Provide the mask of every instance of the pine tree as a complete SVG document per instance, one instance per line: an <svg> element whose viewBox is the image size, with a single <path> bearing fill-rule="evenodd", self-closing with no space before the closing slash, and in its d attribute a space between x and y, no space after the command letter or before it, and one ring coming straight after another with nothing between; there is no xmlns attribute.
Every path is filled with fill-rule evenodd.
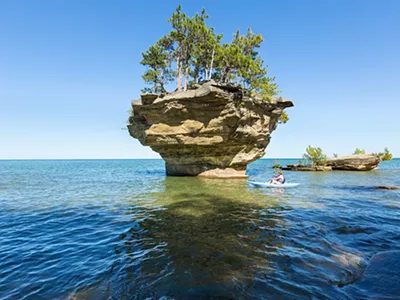
<svg viewBox="0 0 400 300"><path fill-rule="evenodd" d="M148 68L142 79L152 86L145 90L156 93L165 92L165 85L176 78L176 91L186 90L193 84L212 79L225 83L239 84L252 95L269 102L279 91L274 78L267 76L267 69L258 51L263 40L262 35L253 33L250 27L244 36L237 29L230 43L221 44L222 35L214 33L214 28L207 26L206 21L209 17L204 9L192 17L187 16L179 5L168 21L172 25L172 30L144 53L141 63ZM289 117L285 114L279 119L280 123L286 123Z"/></svg>
<svg viewBox="0 0 400 300"><path fill-rule="evenodd" d="M170 38L174 46L172 46L170 50L171 52L171 56L175 61L176 65L177 83L177 90L180 91L182 90L182 74L184 51L183 46L183 42L185 38L186 32L184 25L185 21L187 18L186 14L181 12L181 4L176 9L172 16L168 20L169 23L171 23L173 29L169 35Z"/></svg>
<svg viewBox="0 0 400 300"><path fill-rule="evenodd" d="M204 21L206 19L197 19L196 22L195 43L193 48L192 57L192 75L194 83L199 83L200 80L205 81L210 80L213 72L214 63L216 51L218 51L219 43L223 35L216 35L214 32L214 28L208 28Z"/></svg>
<svg viewBox="0 0 400 300"><path fill-rule="evenodd" d="M173 77L173 73L171 69L171 64L163 41L159 41L154 45L150 46L148 50L142 54L143 58L140 64L147 66L147 70L142 77L146 83L152 85L152 87L143 89L144 92L157 93L161 93L165 92L165 84L171 82Z"/></svg>

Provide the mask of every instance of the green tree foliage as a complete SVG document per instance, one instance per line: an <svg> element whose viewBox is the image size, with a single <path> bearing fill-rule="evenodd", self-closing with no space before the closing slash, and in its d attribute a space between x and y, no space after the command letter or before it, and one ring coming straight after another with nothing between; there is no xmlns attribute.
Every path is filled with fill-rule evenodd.
<svg viewBox="0 0 400 300"><path fill-rule="evenodd" d="M338 157L338 154L337 153L333 153L333 157L336 158Z"/></svg>
<svg viewBox="0 0 400 300"><path fill-rule="evenodd" d="M236 76L232 80L240 84L252 93L262 97L263 99L270 100L272 96L276 95L278 91L278 87L274 82L274 78L267 77L267 69L264 65L263 61L259 55L258 49L263 41L263 39L261 35L254 34L250 28L248 28L246 35L240 35L239 29L235 34L232 42L239 50L236 55L237 63L232 70L236 71Z"/></svg>
<svg viewBox="0 0 400 300"><path fill-rule="evenodd" d="M384 152L380 152L376 154L374 155L376 155L382 159L383 160L392 160L393 156L392 155L387 147L385 147Z"/></svg>
<svg viewBox="0 0 400 300"><path fill-rule="evenodd" d="M206 21L209 17L204 9L193 17L186 16L180 4L168 20L172 27L172 30L144 53L141 63L147 67L147 71L143 76L144 81L151 86L146 91L157 93L165 92L165 85L175 78L177 91L185 90L193 84L212 79L226 83L239 84L249 91L251 95L256 95L261 98L268 101L279 92L278 87L273 78L267 76L267 69L258 51L263 40L262 35L254 34L250 28L244 36L237 30L230 43L221 44L222 34L215 34L214 28L206 26ZM285 113L279 121L284 124L289 118Z"/></svg>
<svg viewBox="0 0 400 300"><path fill-rule="evenodd" d="M211 79L211 75L212 75L215 64L215 58L216 54L219 50L220 45L219 44L222 38L222 34L218 35L214 33L214 28L208 28L204 21L206 17L199 18L198 16L196 23L197 25L197 34L196 36L197 44L195 48L194 46L191 61L191 65L190 74L192 79L192 83L199 83L199 81L203 81Z"/></svg>
<svg viewBox="0 0 400 300"><path fill-rule="evenodd" d="M288 122L289 121L289 117L287 113L285 112L284 111L280 117L279 116L278 122L279 124L283 124Z"/></svg>
<svg viewBox="0 0 400 300"><path fill-rule="evenodd" d="M382 156L382 160L392 160L393 156L390 152L388 148L386 147L384 150L384 155Z"/></svg>
<svg viewBox="0 0 400 300"><path fill-rule="evenodd" d="M313 165L318 165L325 164L327 159L327 156L324 154L322 149L318 147L313 147L309 145L306 149L306 153L302 157Z"/></svg>
<svg viewBox="0 0 400 300"><path fill-rule="evenodd" d="M362 149L356 148L356 149L353 154L356 155L361 154L365 154L366 153L364 149Z"/></svg>
<svg viewBox="0 0 400 300"><path fill-rule="evenodd" d="M144 89L143 92L156 93L161 93L165 92L165 85L173 80L173 73L171 69L171 63L168 57L168 53L166 47L165 40L161 40L152 46L145 52L142 54L143 58L140 63L146 66L147 70L142 76L145 82L151 86Z"/></svg>

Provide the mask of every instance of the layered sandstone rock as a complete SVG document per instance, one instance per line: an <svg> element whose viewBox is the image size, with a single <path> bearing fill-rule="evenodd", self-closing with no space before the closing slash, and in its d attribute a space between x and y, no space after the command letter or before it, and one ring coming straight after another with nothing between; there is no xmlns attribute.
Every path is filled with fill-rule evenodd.
<svg viewBox="0 0 400 300"><path fill-rule="evenodd" d="M331 166L333 170L339 170L362 171L367 171L375 169L381 161L381 159L375 155L371 154L362 154L358 155L354 155L346 156L330 159L326 163L327 166Z"/></svg>
<svg viewBox="0 0 400 300"><path fill-rule="evenodd" d="M271 133L276 129L279 118L285 108L293 106L293 102L279 97L270 102L250 97L244 93L242 89L234 86L222 85L211 81L198 86L194 89L162 95L154 95L146 94L141 96L141 101L132 101L132 113L129 119L128 128L131 136L137 139L145 146L149 146L165 160L167 175L180 175L216 177L245 178L246 165L265 155L264 151L270 140Z"/></svg>

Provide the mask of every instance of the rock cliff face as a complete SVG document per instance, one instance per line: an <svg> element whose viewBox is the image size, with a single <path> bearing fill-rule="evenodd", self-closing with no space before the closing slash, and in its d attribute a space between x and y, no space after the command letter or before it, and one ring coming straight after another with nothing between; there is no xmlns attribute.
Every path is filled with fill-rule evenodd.
<svg viewBox="0 0 400 300"><path fill-rule="evenodd" d="M246 165L265 155L264 151L270 140L270 135L277 128L278 120L285 108L293 106L292 102L279 97L270 102L249 97L238 87L217 84L211 81L198 86L194 89L162 95L143 94L140 101L132 101L132 113L129 119L128 129L131 136L137 139L145 146L149 146L165 160L167 175L177 175L238 178L245 178Z"/></svg>

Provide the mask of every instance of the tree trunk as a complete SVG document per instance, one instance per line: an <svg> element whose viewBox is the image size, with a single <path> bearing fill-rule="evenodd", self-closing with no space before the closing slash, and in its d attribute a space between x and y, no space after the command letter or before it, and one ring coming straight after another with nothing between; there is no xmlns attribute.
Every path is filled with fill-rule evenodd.
<svg viewBox="0 0 400 300"><path fill-rule="evenodd" d="M224 76L223 77L223 81L224 83L228 83L229 82L229 78L230 70L229 68L225 68Z"/></svg>
<svg viewBox="0 0 400 300"><path fill-rule="evenodd" d="M160 93L164 93L165 92L164 83L165 79L164 76L164 72L162 69L160 76Z"/></svg>
<svg viewBox="0 0 400 300"><path fill-rule="evenodd" d="M180 91L182 90L182 64L178 55L177 62L177 90Z"/></svg>
<svg viewBox="0 0 400 300"><path fill-rule="evenodd" d="M221 81L224 82L226 81L227 73L227 72L226 68L222 68L221 75Z"/></svg>
<svg viewBox="0 0 400 300"><path fill-rule="evenodd" d="M186 91L188 87L189 73L189 68L188 65L185 69L185 76L184 87L184 91Z"/></svg>
<svg viewBox="0 0 400 300"><path fill-rule="evenodd" d="M208 80L210 80L212 75L213 66L215 51L215 45L213 49L212 56L210 66L210 72L209 70Z"/></svg>
<svg viewBox="0 0 400 300"><path fill-rule="evenodd" d="M197 85L199 81L200 71L198 66L195 66L194 73L194 81Z"/></svg>

